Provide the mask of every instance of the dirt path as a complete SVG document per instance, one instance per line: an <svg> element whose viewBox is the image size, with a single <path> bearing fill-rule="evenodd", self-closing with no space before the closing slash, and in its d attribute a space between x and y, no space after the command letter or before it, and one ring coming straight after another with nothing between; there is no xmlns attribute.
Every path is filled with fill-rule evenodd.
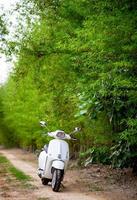
<svg viewBox="0 0 137 200"><path fill-rule="evenodd" d="M7 157L13 165L17 168L21 170L26 174L31 176L33 179L32 185L35 185L32 196L34 196L33 200L137 200L137 177L134 177L130 169L124 170L112 169L108 166L104 166L94 165L88 168L80 170L78 169L74 169L68 170L66 174L63 183L64 187L61 192L57 193L53 192L50 186L46 186L42 185L40 179L37 175L37 158L35 155L19 149L14 149L10 150L0 149L0 153ZM29 200L26 193L23 200ZM20 200L19 198L14 200ZM14 199L9 199L12 200Z"/></svg>
<svg viewBox="0 0 137 200"><path fill-rule="evenodd" d="M25 153L23 154L21 150L0 150L0 154L1 153L8 158L13 165L17 168L21 170L28 175L30 175L33 179L33 180L32 184L36 186L36 189L34 189L34 193L36 197L36 199L58 200L106 200L106 198L97 197L96 194L91 194L90 192L84 193L81 190L78 183L77 182L77 188L73 182L74 181L75 182L76 180L71 181L72 185L69 185L69 181L73 175L73 173L71 176L71 172L68 172L66 175L64 183L65 187L62 192L56 193L52 191L51 186L44 186L42 185L40 180L36 173L37 169L36 158L30 154ZM80 177L74 177L74 179L78 179ZM27 195L26 198L27 200Z"/></svg>

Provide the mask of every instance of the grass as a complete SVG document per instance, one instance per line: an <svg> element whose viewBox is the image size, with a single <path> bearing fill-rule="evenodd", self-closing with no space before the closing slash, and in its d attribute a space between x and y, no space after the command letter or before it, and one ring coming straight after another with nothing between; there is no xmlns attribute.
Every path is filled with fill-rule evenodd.
<svg viewBox="0 0 137 200"><path fill-rule="evenodd" d="M37 199L34 193L33 193L36 188L36 186L32 184L33 183L29 181L32 179L21 171L17 169L12 165L8 159L1 154L0 155L0 200L3 199Z"/></svg>
<svg viewBox="0 0 137 200"><path fill-rule="evenodd" d="M6 159L7 158L1 155L0 156L0 164L6 163L10 162Z"/></svg>
<svg viewBox="0 0 137 200"><path fill-rule="evenodd" d="M9 173L19 181L23 181L26 182L31 180L30 176L27 175L23 173L23 172L16 168L11 164L7 158L2 155L0 155L0 163L2 166L2 172L3 170L7 173Z"/></svg>
<svg viewBox="0 0 137 200"><path fill-rule="evenodd" d="M27 181L31 180L30 176L29 176L25 174L21 171L12 166L10 166L9 169L9 171L17 180L22 181Z"/></svg>

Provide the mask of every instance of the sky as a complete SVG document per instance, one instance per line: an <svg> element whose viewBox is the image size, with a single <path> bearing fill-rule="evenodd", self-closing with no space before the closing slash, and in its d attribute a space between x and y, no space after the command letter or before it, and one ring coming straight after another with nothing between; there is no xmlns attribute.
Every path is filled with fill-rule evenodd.
<svg viewBox="0 0 137 200"><path fill-rule="evenodd" d="M11 69L11 65L7 63L6 62L6 58L3 56L1 56L0 61L0 84L2 84L7 80L8 76L9 73Z"/></svg>
<svg viewBox="0 0 137 200"><path fill-rule="evenodd" d="M6 62L6 59L4 55L0 55L0 84L6 83L4 82L7 80L9 72L11 71L12 65L11 63ZM10 10L13 6L14 8L14 6L18 0L0 0L0 7L4 7L3 8L5 11L7 10Z"/></svg>

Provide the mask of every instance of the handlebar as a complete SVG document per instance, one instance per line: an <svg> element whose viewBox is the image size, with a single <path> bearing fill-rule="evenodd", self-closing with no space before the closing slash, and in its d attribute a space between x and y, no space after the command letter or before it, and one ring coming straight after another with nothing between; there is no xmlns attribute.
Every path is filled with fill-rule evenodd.
<svg viewBox="0 0 137 200"><path fill-rule="evenodd" d="M75 138L71 138L71 140L75 141L79 140Z"/></svg>
<svg viewBox="0 0 137 200"><path fill-rule="evenodd" d="M71 135L76 133L80 131L82 129L78 127L75 127L74 131L69 134L67 134L63 131L61 130L57 130L53 132L49 132L49 129L47 127L47 122L43 121L40 121L40 123L41 127L45 128L44 127L48 130L48 133L44 133L43 135L50 136L51 137L63 139L74 140L76 141L78 139L71 137Z"/></svg>
<svg viewBox="0 0 137 200"><path fill-rule="evenodd" d="M56 131L55 132L51 132L43 133L43 136L48 136L58 139L56 138L60 139L64 139L76 141L79 139L69 136L71 135L65 133L64 136L64 138L58 137Z"/></svg>

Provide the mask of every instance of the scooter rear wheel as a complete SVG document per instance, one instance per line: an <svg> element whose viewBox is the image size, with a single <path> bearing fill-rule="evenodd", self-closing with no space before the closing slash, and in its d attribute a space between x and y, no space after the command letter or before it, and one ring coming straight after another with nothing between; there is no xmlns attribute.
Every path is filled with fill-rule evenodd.
<svg viewBox="0 0 137 200"><path fill-rule="evenodd" d="M58 192L59 191L62 179L62 171L60 169L56 169L53 171L52 182L52 190L56 192Z"/></svg>
<svg viewBox="0 0 137 200"><path fill-rule="evenodd" d="M47 185L49 181L49 179L45 178L41 178L41 181L43 185Z"/></svg>

